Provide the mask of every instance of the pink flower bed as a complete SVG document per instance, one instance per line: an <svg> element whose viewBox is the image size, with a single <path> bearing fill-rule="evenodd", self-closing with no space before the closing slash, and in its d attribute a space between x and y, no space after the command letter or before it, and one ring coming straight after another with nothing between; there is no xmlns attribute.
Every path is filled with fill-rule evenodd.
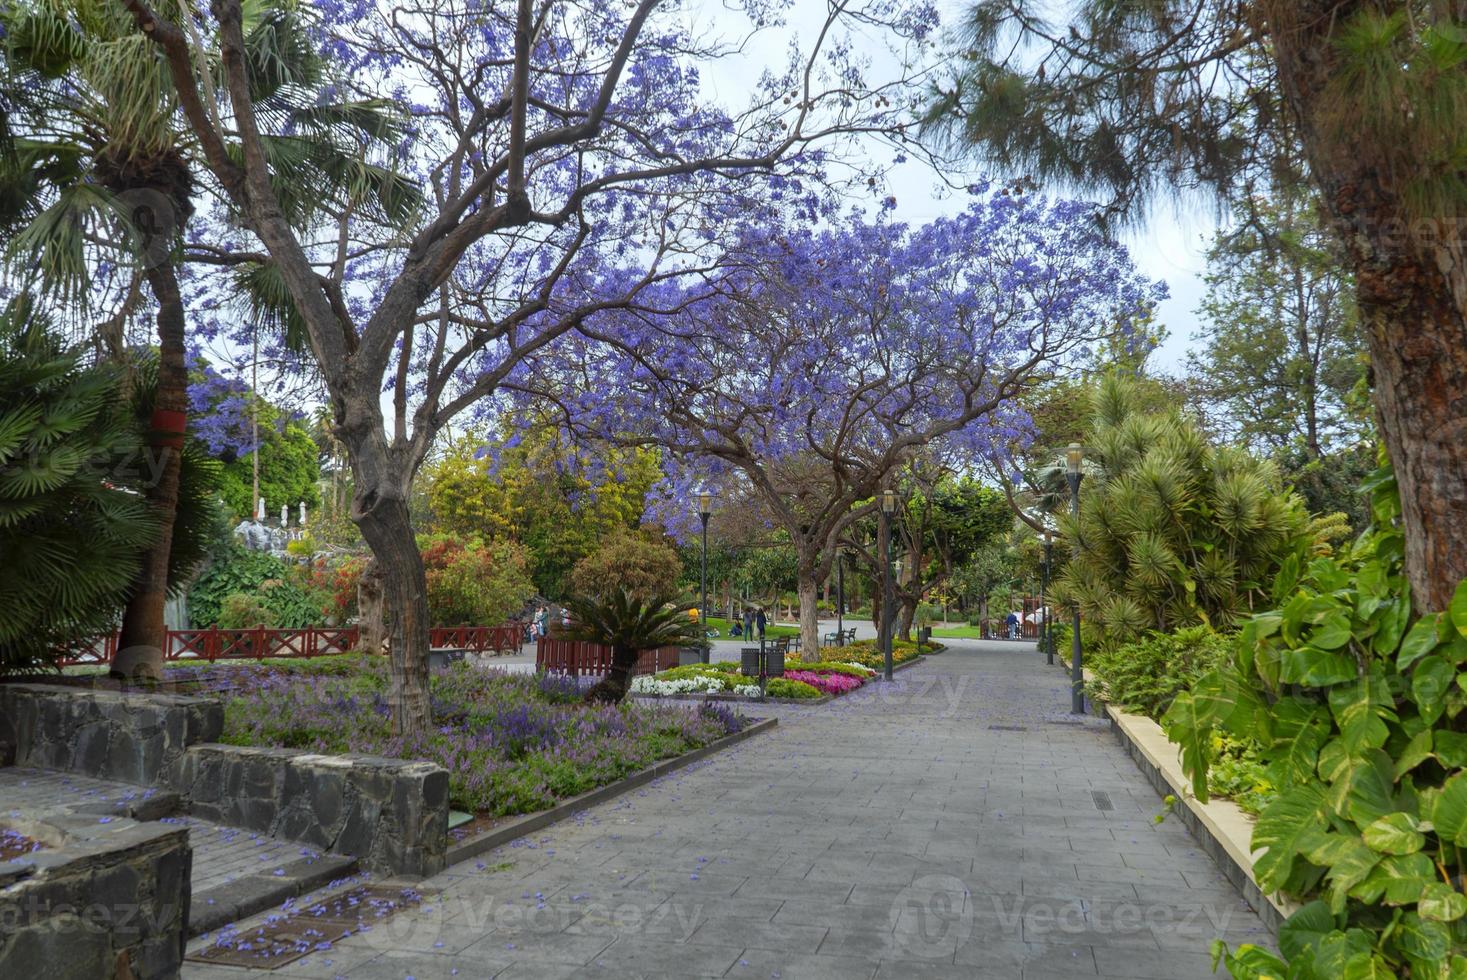
<svg viewBox="0 0 1467 980"><path fill-rule="evenodd" d="M804 682L814 687L823 694L840 695L862 686L865 681L842 674L834 673L819 673L797 670L786 670L783 676L787 679Z"/></svg>

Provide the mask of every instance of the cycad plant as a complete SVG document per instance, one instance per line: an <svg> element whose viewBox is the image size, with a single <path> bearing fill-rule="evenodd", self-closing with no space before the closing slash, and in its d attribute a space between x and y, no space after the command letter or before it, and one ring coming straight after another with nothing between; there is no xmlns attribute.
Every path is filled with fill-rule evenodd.
<svg viewBox="0 0 1467 980"><path fill-rule="evenodd" d="M699 624L689 613L697 606L672 595L643 595L619 587L594 597L566 599L565 606L570 613L572 625L563 635L571 639L611 646L612 659L608 675L586 693L586 701L621 702L627 694L638 656L642 651L696 642Z"/></svg>
<svg viewBox="0 0 1467 980"><path fill-rule="evenodd" d="M1314 545L1317 529L1297 495L1285 488L1275 467L1239 449L1213 447L1179 411L1143 411L1138 408L1133 382L1115 374L1102 380L1093 394L1093 412L1087 437L1088 469L1078 521L1067 513L1058 518L1062 533L1078 550L1058 579L1054 593L1061 603L1078 603L1107 646L1126 642L1149 630L1168 631L1202 622L1223 630L1267 598L1267 588L1283 560Z"/></svg>
<svg viewBox="0 0 1467 980"><path fill-rule="evenodd" d="M69 642L110 631L158 528L151 508L136 488L142 439L126 402L118 398L118 371L114 366L82 367L77 351L65 349L25 300L16 300L0 312L0 560L0 674L45 668Z"/></svg>

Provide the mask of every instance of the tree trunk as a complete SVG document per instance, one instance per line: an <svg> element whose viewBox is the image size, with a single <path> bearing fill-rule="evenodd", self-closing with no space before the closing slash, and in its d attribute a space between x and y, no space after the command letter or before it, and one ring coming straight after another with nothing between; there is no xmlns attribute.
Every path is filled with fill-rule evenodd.
<svg viewBox="0 0 1467 980"><path fill-rule="evenodd" d="M383 575L380 564L374 556L368 562L358 582L359 640L361 651L378 656L383 653L386 645L386 630Z"/></svg>
<svg viewBox="0 0 1467 980"><path fill-rule="evenodd" d="M151 481L146 494L158 522L158 536L144 557L122 620L118 651L109 670L113 677L161 681L166 637L164 611L167 598L170 556L177 508L187 405L187 374L185 364L185 314L175 267L165 260L147 269L145 274L159 307L157 317L159 348L158 378L149 436Z"/></svg>
<svg viewBox="0 0 1467 980"><path fill-rule="evenodd" d="M361 468L357 473L357 490L353 502L353 517L381 567L389 616L390 654L390 699L394 735L424 734L431 726L428 661L430 643L425 571L410 520L405 495L380 495L386 468L383 461L371 459L368 451L352 451L353 465ZM400 481L404 491L409 480Z"/></svg>
<svg viewBox="0 0 1467 980"><path fill-rule="evenodd" d="M809 662L817 662L821 659L817 600L819 584L813 573L801 572L798 579L799 619L802 660Z"/></svg>
<svg viewBox="0 0 1467 980"><path fill-rule="evenodd" d="M901 596L900 601L900 613L898 621L899 637L905 641L912 641L911 632L915 617L917 606L916 600L909 596Z"/></svg>
<svg viewBox="0 0 1467 980"><path fill-rule="evenodd" d="M1272 0L1265 8L1282 90L1298 122L1309 165L1352 263L1362 323L1367 327L1381 431L1400 487L1406 570L1415 604L1423 611L1445 611L1459 582L1467 577L1467 341L1467 252L1460 206L1417 222L1405 198L1412 182L1436 165L1403 156L1411 151L1397 142L1362 138L1357 127L1340 125L1337 89L1348 69L1337 41L1342 12L1336 0Z"/></svg>
<svg viewBox="0 0 1467 980"><path fill-rule="evenodd" d="M589 689L584 697L586 702L618 703L625 699L629 689L639 652L634 648L622 646L613 646L611 664L607 674L603 679Z"/></svg>

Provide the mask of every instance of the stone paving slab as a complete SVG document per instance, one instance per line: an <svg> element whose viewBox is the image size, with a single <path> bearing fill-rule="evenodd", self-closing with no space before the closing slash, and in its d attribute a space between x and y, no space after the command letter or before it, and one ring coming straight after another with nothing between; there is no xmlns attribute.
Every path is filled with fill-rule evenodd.
<svg viewBox="0 0 1467 980"><path fill-rule="evenodd" d="M1178 821L1152 822L1163 804L1101 720L1070 716L1068 681L1025 645L958 641L945 653L897 677L811 710L763 705L751 710L781 718L775 731L423 882L437 900L268 975L282 978L523 977L756 977L1047 978L1051 977L1180 978L1209 976L1209 940L1272 944L1267 929ZM188 967L185 977L220 976Z"/></svg>

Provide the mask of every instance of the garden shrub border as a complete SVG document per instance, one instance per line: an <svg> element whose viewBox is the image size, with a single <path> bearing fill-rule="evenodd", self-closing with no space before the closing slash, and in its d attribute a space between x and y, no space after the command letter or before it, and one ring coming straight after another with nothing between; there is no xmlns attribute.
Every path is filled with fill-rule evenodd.
<svg viewBox="0 0 1467 980"><path fill-rule="evenodd" d="M636 773L561 802L547 809L513 818L479 835L449 845L446 860L449 868L517 840L574 815L587 808L613 799L663 776L729 748L777 726L778 718L768 718L750 722L742 729L699 748L675 757L660 761Z"/></svg>

